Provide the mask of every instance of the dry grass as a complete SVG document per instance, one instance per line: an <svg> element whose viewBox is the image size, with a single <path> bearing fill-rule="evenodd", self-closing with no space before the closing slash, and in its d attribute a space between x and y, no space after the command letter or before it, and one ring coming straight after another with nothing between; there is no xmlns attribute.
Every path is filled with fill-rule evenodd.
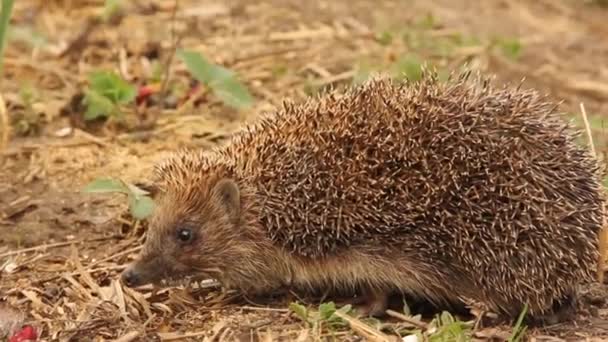
<svg viewBox="0 0 608 342"><path fill-rule="evenodd" d="M183 147L209 147L225 139L244 122L280 104L285 98L298 99L321 89L346 85L361 75L364 66L390 70L405 55L431 61L442 71L466 64L497 75L499 80L517 82L525 77L526 85L550 92L553 97L564 100L564 110L577 114L580 101L587 105L584 120L593 138L596 154L604 156L608 141L603 133L602 118L608 111L608 76L605 10L573 1L411 1L405 5L399 1L364 1L302 2L290 0L200 2L192 0L168 1L128 2L121 15L109 23L94 19L104 14L104 1L53 0L16 1L13 23L15 39L7 44L0 110L2 124L0 188L0 300L23 313L26 321L36 326L44 341L257 340L266 341L332 339L326 330L318 335L287 310L289 297L256 304L233 293L223 293L213 283L205 286L128 289L117 283L117 275L137 253L146 224L130 219L123 197L82 195L81 188L95 177L118 177L135 182L144 181L151 164L168 152ZM150 104L125 108L126 121L86 122L82 118L84 109L76 100L86 87L88 73L96 69L114 70L133 85L153 84L163 90ZM199 51L211 60L236 72L257 100L251 110L237 111L227 107L204 87L189 96L191 79L184 65L174 55L177 46ZM603 290L590 289L586 297L595 299L575 322L529 331L538 341L608 339L608 310ZM334 332L336 340L395 340L394 329L413 324L424 330L426 324L395 313L377 326L346 315L347 325ZM510 327L475 328L473 338L478 340L505 339ZM493 44L494 36L506 38L505 42ZM43 35L46 42L40 45L35 32ZM30 87L35 93L29 97L22 95Z"/></svg>

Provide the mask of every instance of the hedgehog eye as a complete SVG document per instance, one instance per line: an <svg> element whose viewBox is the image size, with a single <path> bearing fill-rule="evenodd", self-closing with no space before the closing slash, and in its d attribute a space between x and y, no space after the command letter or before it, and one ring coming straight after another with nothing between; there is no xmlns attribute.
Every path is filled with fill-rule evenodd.
<svg viewBox="0 0 608 342"><path fill-rule="evenodd" d="M194 236L192 229L188 228L179 228L177 231L177 238L180 242L185 243L191 242Z"/></svg>

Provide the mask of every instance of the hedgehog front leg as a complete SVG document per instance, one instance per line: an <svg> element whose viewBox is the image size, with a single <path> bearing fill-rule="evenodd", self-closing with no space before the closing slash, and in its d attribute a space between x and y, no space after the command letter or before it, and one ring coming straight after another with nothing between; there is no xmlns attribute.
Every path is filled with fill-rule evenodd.
<svg viewBox="0 0 608 342"><path fill-rule="evenodd" d="M359 312L361 316L380 317L384 316L388 307L388 293L376 291L372 291L364 295L359 302L359 307L357 311Z"/></svg>

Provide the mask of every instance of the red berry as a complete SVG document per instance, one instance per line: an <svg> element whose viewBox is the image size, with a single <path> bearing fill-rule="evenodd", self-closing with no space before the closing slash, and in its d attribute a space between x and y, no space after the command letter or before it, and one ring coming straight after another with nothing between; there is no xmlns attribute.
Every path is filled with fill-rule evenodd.
<svg viewBox="0 0 608 342"><path fill-rule="evenodd" d="M33 327L29 325L25 325L20 331L16 333L10 338L9 342L16 342L31 341L35 341L38 337L36 332L34 328Z"/></svg>

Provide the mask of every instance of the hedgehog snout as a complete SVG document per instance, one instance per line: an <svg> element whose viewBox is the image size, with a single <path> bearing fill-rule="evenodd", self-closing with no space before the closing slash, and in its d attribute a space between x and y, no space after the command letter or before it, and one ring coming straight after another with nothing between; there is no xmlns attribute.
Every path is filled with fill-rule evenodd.
<svg viewBox="0 0 608 342"><path fill-rule="evenodd" d="M141 285L141 278L142 278L140 274L134 266L135 266L135 264L131 264L122 272L121 276L121 280L126 286L130 287L134 287L140 285Z"/></svg>
<svg viewBox="0 0 608 342"><path fill-rule="evenodd" d="M160 278L163 271L163 265L159 263L157 259L147 260L145 261L140 259L140 260L134 262L125 269L120 276L121 281L128 287L137 287L149 283L153 283Z"/></svg>

